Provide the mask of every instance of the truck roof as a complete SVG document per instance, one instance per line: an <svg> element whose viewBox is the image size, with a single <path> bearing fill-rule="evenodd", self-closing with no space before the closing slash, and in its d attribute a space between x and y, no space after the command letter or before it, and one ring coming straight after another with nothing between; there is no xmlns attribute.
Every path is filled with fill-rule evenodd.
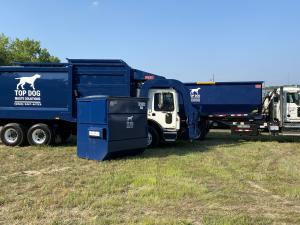
<svg viewBox="0 0 300 225"><path fill-rule="evenodd" d="M199 81L197 82L188 82L184 84L189 85L196 85L194 84L199 85L225 85L223 84L230 85L234 85L251 84L262 84L265 82L263 81L237 81L221 82L213 82L211 81L207 82L203 82Z"/></svg>
<svg viewBox="0 0 300 225"><path fill-rule="evenodd" d="M65 67L71 64L74 65L85 65L83 66L97 65L122 66L126 66L130 67L122 60L116 59L69 59L67 58L68 63L41 63L21 62L15 62L14 64L15 66L32 67Z"/></svg>
<svg viewBox="0 0 300 225"><path fill-rule="evenodd" d="M283 86L283 90L287 92L299 92L300 90L300 88L298 87L289 86L285 86L284 88ZM280 89L281 88L276 89L279 91Z"/></svg>
<svg viewBox="0 0 300 225"><path fill-rule="evenodd" d="M0 71L7 71L5 70L14 71L20 71L25 69L29 71L40 71L41 69L46 70L50 69L63 70L67 70L69 66L82 67L96 67L100 66L117 67L121 67L126 68L126 67L132 71L131 76L136 81L142 81L157 79L164 79L165 77L157 75L144 71L131 68L125 61L118 59L67 59L67 63L43 63L21 62L15 62L13 66L0 66Z"/></svg>

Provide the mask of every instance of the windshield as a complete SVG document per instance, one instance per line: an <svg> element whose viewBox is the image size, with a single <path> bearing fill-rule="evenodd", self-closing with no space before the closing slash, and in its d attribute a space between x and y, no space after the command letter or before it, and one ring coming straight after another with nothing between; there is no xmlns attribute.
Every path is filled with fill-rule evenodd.
<svg viewBox="0 0 300 225"><path fill-rule="evenodd" d="M299 105L299 93L287 93L287 103L294 103Z"/></svg>

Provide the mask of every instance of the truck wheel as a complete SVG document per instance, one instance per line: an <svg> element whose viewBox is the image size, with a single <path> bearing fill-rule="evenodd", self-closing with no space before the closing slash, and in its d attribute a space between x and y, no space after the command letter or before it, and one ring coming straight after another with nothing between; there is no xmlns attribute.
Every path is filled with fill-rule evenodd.
<svg viewBox="0 0 300 225"><path fill-rule="evenodd" d="M205 121L202 122L202 120L199 125L199 129L200 135L198 139L198 140L202 140L200 141L204 140L209 131L207 128L207 125Z"/></svg>
<svg viewBox="0 0 300 225"><path fill-rule="evenodd" d="M210 128L208 126L205 130L206 135L210 132Z"/></svg>
<svg viewBox="0 0 300 225"><path fill-rule="evenodd" d="M37 125L33 125L28 131L27 136L28 141L30 145L39 145L37 146L44 145L50 145L54 142L55 138L54 132L53 131L48 125L44 124L35 124Z"/></svg>
<svg viewBox="0 0 300 225"><path fill-rule="evenodd" d="M153 148L157 146L158 146L158 145L160 141L159 135L155 128L154 128L150 126L148 128L148 141L147 145L149 148Z"/></svg>
<svg viewBox="0 0 300 225"><path fill-rule="evenodd" d="M25 143L26 139L26 129L23 125L16 123L12 123L5 125L1 130L0 137L1 135L1 140L5 145L10 146L21 146Z"/></svg>

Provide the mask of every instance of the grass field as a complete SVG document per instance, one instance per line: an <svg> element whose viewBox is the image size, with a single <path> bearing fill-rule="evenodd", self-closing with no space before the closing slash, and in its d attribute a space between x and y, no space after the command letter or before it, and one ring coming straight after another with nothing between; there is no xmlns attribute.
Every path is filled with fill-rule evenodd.
<svg viewBox="0 0 300 225"><path fill-rule="evenodd" d="M0 145L0 224L196 224L239 224L300 224L300 138L267 137L269 136L248 138L232 137L226 132L218 131L210 134L205 142L180 142L174 145L161 148L147 150L143 155L102 162L90 161L76 158L76 146L32 148L10 148Z"/></svg>

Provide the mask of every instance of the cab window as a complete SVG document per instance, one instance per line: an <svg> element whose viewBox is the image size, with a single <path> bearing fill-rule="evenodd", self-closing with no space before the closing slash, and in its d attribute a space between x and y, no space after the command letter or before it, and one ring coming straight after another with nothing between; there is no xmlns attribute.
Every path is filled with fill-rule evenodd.
<svg viewBox="0 0 300 225"><path fill-rule="evenodd" d="M154 98L154 110L157 111L174 111L174 98L172 93L155 93Z"/></svg>
<svg viewBox="0 0 300 225"><path fill-rule="evenodd" d="M287 93L287 103L294 103L298 104L299 102L299 97L298 93Z"/></svg>

